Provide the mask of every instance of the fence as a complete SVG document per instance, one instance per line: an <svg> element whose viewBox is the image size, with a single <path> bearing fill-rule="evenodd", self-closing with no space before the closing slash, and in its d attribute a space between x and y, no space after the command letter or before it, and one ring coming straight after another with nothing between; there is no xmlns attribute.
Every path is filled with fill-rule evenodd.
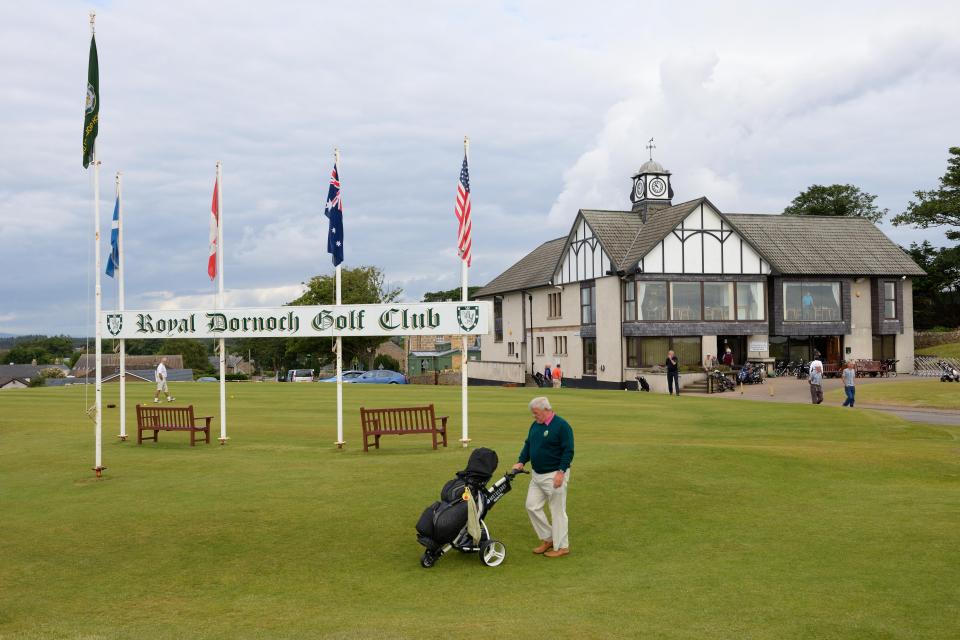
<svg viewBox="0 0 960 640"><path fill-rule="evenodd" d="M940 377L945 371L944 367L949 367L955 369L960 370L960 359L940 358L933 356L915 356L914 363L914 375L924 377Z"/></svg>

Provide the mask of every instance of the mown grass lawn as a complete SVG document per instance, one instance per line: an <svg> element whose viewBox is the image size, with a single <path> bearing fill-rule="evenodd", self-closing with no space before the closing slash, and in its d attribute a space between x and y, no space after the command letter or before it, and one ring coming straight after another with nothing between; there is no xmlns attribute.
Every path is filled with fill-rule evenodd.
<svg viewBox="0 0 960 640"><path fill-rule="evenodd" d="M946 343L916 350L916 355L927 355L948 358L960 359L960 343Z"/></svg>
<svg viewBox="0 0 960 640"><path fill-rule="evenodd" d="M84 414L84 390L75 388L0 391L0 638L684 638L957 638L960 627L960 565L957 548L960 519L960 450L955 429L909 424L892 415L821 406L766 404L621 392L565 390L550 394L556 407L574 426L577 447L570 486L571 556L554 561L530 554L535 541L523 508L527 480L523 477L487 519L492 531L509 549L504 566L485 569L475 556L447 555L431 570L421 569L413 524L468 455L457 446L434 452L426 436L385 437L380 451L363 454L359 445L358 407L408 405L433 401L459 434L459 390L455 388L346 386L348 449L336 452L332 384L264 384L229 385L230 444L189 447L185 434L161 433L159 444L117 443L116 409L106 409L105 479L93 479L92 423ZM526 406L532 390L481 388L471 390L473 442L499 451L502 471L514 460L529 422ZM216 384L172 384L179 401L195 404L201 414L217 411ZM150 386L131 385L131 396L150 397ZM117 386L107 386L107 402L115 402Z"/></svg>
<svg viewBox="0 0 960 640"><path fill-rule="evenodd" d="M941 383L938 378L919 378L914 380L904 381L899 380L894 384L867 384L857 386L855 399L857 403L909 407L955 410L960 410L960 383ZM843 401L845 396L841 387L827 393L829 401Z"/></svg>

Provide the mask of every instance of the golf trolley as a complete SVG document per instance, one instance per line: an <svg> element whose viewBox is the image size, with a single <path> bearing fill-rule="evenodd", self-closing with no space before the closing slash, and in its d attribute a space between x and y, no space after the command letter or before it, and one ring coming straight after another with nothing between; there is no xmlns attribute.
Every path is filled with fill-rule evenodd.
<svg viewBox="0 0 960 640"><path fill-rule="evenodd" d="M491 537L485 518L494 505L512 488L511 484L517 475L530 473L524 470L511 470L489 487L485 486L492 472L477 471L474 458L492 455L492 471L496 466L496 453L488 449L477 449L471 456L467 470L458 473L457 478L446 483L441 493L441 501L436 502L424 511L417 525L417 541L426 548L420 560L421 567L430 568L445 554L453 549L463 553L478 553L480 560L485 566L498 567L506 558L506 547L502 542ZM469 533L467 523L467 491L471 495L476 505L481 537L475 541Z"/></svg>

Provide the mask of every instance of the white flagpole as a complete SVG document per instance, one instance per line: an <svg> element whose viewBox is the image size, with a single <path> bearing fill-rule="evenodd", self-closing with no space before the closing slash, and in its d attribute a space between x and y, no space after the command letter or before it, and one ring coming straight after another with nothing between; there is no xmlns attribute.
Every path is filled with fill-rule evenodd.
<svg viewBox="0 0 960 640"><path fill-rule="evenodd" d="M223 255L224 251L223 240L223 211L222 164L219 160L216 165L217 209L217 256L216 260L218 276L218 308L224 308L224 288ZM221 445L225 445L228 439L226 432L226 404L225 381L226 370L225 349L225 342L222 337L219 341L220 399L220 434L219 441Z"/></svg>
<svg viewBox="0 0 960 640"><path fill-rule="evenodd" d="M461 393L462 415L462 434L461 443L463 448L466 448L470 442L468 424L468 337L463 334L462 339L461 368ZM468 265L461 255L462 300L465 304L468 299ZM464 142L464 150L465 156L468 161L469 141L465 135Z"/></svg>
<svg viewBox="0 0 960 640"><path fill-rule="evenodd" d="M95 363L95 463L94 471L97 477L101 477L103 469L102 460L102 360L101 353L102 345L101 312L102 308L100 234L99 179L99 170L100 164L95 141L92 156L94 168L94 198L95 254ZM91 34L95 34L95 12L90 12L90 19Z"/></svg>
<svg viewBox="0 0 960 640"><path fill-rule="evenodd" d="M118 203L118 262L115 266L119 272L118 277L118 306L121 313L125 307L125 288L124 284L125 266L123 255L123 223L124 213L122 191L122 174L118 171L116 175L116 184ZM125 422L126 415L125 410L125 375L126 371L125 362L125 341L122 337L119 342L119 370L120 398L119 402L120 412L120 433L118 437L122 441L126 441L127 437Z"/></svg>
<svg viewBox="0 0 960 640"><path fill-rule="evenodd" d="M342 338L339 334L336 339L336 366L337 388L337 439L336 443L337 448L342 449L345 444L343 434L343 397L342 393L343 389L342 372ZM341 265L338 264L335 269L335 305L341 305ZM339 180L339 150L335 148L335 165L337 174Z"/></svg>

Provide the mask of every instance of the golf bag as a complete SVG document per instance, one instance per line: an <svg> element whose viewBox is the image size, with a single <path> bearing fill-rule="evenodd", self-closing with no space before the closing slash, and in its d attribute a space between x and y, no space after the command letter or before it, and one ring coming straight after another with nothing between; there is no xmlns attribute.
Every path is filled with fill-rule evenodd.
<svg viewBox="0 0 960 640"><path fill-rule="evenodd" d="M650 392L651 388L645 377L638 375L636 377L638 384L638 391Z"/></svg>
<svg viewBox="0 0 960 640"><path fill-rule="evenodd" d="M511 488L511 483L517 474L527 472L511 470L490 487L486 486L499 463L496 452L486 448L479 448L471 453L467 466L463 471L457 472L456 477L446 482L440 492L440 500L432 504L423 511L417 523L417 540L425 549L421 559L421 566L428 568L453 547L463 553L477 552L485 566L497 566L502 563L506 555L505 545L500 541L492 539L484 519L489 511ZM472 498L476 506L480 529L480 537L475 540L468 530L468 498Z"/></svg>

